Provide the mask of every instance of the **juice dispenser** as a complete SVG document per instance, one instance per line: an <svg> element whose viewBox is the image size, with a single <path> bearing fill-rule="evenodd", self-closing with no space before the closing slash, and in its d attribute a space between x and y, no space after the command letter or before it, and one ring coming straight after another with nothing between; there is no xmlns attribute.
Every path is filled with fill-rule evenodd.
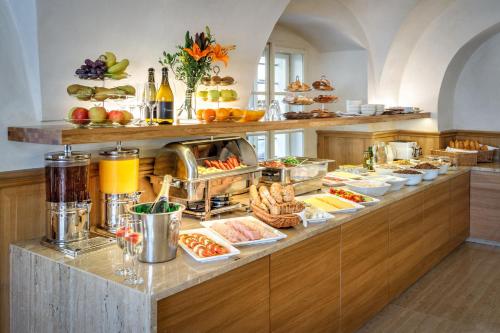
<svg viewBox="0 0 500 333"><path fill-rule="evenodd" d="M46 201L46 241L61 246L70 242L86 239L89 234L89 217L91 206L89 192L89 182L90 154L79 152L73 152L67 146L65 151L56 152L52 152L45 155Z"/></svg>
<svg viewBox="0 0 500 333"><path fill-rule="evenodd" d="M110 148L106 148L100 151L99 170L102 212L101 228L115 234L119 221L121 214L127 214L128 207L138 203L140 195L138 191L139 177L139 148L123 147L118 143L117 147Z"/></svg>

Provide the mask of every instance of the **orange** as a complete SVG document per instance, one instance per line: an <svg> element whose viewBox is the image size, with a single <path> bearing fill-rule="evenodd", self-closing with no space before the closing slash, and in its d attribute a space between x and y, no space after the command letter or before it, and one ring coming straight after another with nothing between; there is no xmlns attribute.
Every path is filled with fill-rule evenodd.
<svg viewBox="0 0 500 333"><path fill-rule="evenodd" d="M203 112L203 119L207 122L212 122L216 117L216 113L214 109L205 109Z"/></svg>
<svg viewBox="0 0 500 333"><path fill-rule="evenodd" d="M204 109L199 109L197 110L196 111L196 118L199 120L203 120L203 113Z"/></svg>
<svg viewBox="0 0 500 333"><path fill-rule="evenodd" d="M215 109L216 115L216 120L219 121L224 121L228 119L230 114L230 109L226 108L220 108L216 110Z"/></svg>

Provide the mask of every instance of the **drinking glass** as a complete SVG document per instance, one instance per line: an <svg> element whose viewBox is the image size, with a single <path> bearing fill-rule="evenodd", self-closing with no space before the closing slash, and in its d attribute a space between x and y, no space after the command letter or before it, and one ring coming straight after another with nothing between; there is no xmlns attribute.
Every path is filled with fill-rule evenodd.
<svg viewBox="0 0 500 333"><path fill-rule="evenodd" d="M137 271L137 256L142 252L143 248L143 243L144 227L142 221L131 218L127 220L127 224L124 237L125 243L125 247L128 253L131 257L132 265L130 273L125 280L125 284L134 285L142 284L144 281L142 277L140 277Z"/></svg>
<svg viewBox="0 0 500 333"><path fill-rule="evenodd" d="M281 120L281 112L279 104L280 103L276 100L272 100L269 107L266 116L269 118L266 120L273 121L277 121Z"/></svg>
<svg viewBox="0 0 500 333"><path fill-rule="evenodd" d="M129 214L125 214L120 217L118 223L118 227L115 234L116 238L116 243L122 251L122 264L115 270L115 274L121 276L126 276L130 274L130 269L126 267L126 263L127 249L125 245L124 237L128 221L133 217Z"/></svg>
<svg viewBox="0 0 500 333"><path fill-rule="evenodd" d="M142 97L142 103L144 106L144 118L148 125L153 126L158 124L154 122L154 114L157 110L156 105L156 96L157 92L156 88L153 84L147 83L144 86Z"/></svg>

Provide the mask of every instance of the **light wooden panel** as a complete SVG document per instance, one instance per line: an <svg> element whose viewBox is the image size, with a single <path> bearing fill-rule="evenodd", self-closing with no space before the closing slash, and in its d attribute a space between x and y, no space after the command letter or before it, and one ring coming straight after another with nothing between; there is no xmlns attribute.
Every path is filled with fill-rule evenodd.
<svg viewBox="0 0 500 333"><path fill-rule="evenodd" d="M424 272L421 263L423 256L423 242L422 238L423 230L423 193L419 193L389 206L389 294L391 299L397 296L417 280Z"/></svg>
<svg viewBox="0 0 500 333"><path fill-rule="evenodd" d="M425 270L428 270L441 260L447 253L446 246L449 240L450 198L450 182L448 181L443 183L433 186L424 191L423 218L423 253Z"/></svg>
<svg viewBox="0 0 500 333"><path fill-rule="evenodd" d="M421 148L422 146L422 151L423 155L429 155L432 149L440 148L440 133L430 132L425 132L403 131L399 131L398 134L397 139L403 141L414 141L418 143Z"/></svg>
<svg viewBox="0 0 500 333"><path fill-rule="evenodd" d="M383 141L385 142L394 140L396 137L396 132L391 131L385 132L356 132L334 131L317 131L318 139L318 148L317 153L319 158L331 158L335 160L337 165L348 164L361 164L363 161L363 152L367 150L369 146L373 145L376 141Z"/></svg>
<svg viewBox="0 0 500 333"><path fill-rule="evenodd" d="M450 246L453 248L464 242L470 233L470 173L466 173L450 180L451 187L450 202Z"/></svg>
<svg viewBox="0 0 500 333"><path fill-rule="evenodd" d="M386 305L389 300L388 265L388 259L389 227L387 210L383 209L341 226L342 237L341 244L341 329L343 333L353 332L360 327Z"/></svg>
<svg viewBox="0 0 500 333"><path fill-rule="evenodd" d="M37 183L33 184L23 184L19 186L7 187L0 188L0 331L5 332L9 332L9 285L10 279L9 274L10 270L9 263L9 243L19 240L39 237L45 234L45 221L44 217L45 211L45 192L43 184ZM35 171L33 175L40 174Z"/></svg>
<svg viewBox="0 0 500 333"><path fill-rule="evenodd" d="M339 227L271 255L270 276L270 308L271 332L338 332L340 327L340 227Z"/></svg>
<svg viewBox="0 0 500 333"><path fill-rule="evenodd" d="M190 333L201 332L269 332L269 256L256 261L213 279L162 300L158 301L157 313L158 323L158 332L186 332Z"/></svg>
<svg viewBox="0 0 500 333"><path fill-rule="evenodd" d="M476 172L475 170L471 175L470 199L471 203L470 218L470 237L500 242L500 173Z"/></svg>

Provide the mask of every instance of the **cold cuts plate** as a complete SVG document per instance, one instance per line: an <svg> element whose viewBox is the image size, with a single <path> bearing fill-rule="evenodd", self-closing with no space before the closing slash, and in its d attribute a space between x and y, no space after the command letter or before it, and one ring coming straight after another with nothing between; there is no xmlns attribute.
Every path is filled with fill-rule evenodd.
<svg viewBox="0 0 500 333"><path fill-rule="evenodd" d="M218 234L210 229L206 228L196 228L198 229L181 230L179 235L188 234L201 234L205 236L212 241L223 247L227 250L227 253L204 257L200 256L197 254L183 242L179 240L179 245L194 259L199 262L208 262L226 259L230 257L235 255L240 254L240 251L234 247L226 240Z"/></svg>
<svg viewBox="0 0 500 333"><path fill-rule="evenodd" d="M222 237L234 246L254 245L267 243L276 241L287 237L287 235L275 229L252 216L243 216L234 218L206 221L200 222L203 226L208 228Z"/></svg>

